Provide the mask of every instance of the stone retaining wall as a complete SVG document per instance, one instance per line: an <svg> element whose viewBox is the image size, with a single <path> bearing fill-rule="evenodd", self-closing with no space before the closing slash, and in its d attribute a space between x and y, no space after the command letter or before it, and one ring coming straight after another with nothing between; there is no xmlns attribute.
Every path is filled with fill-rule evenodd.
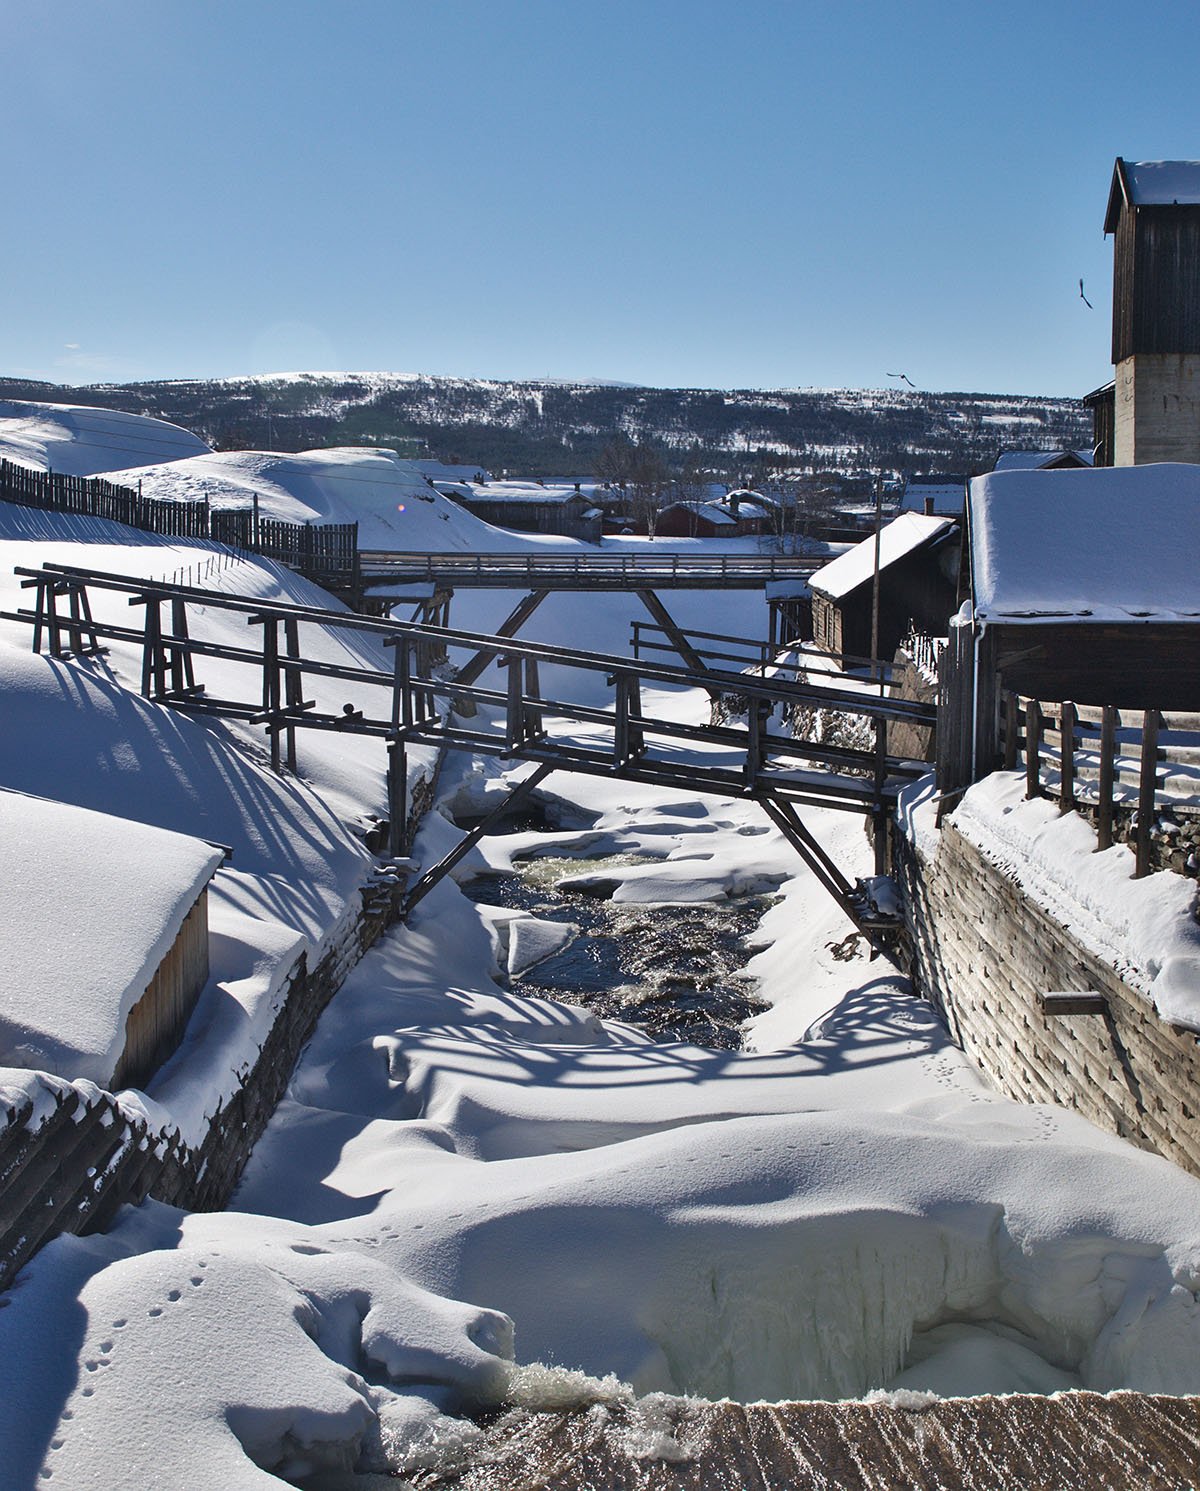
<svg viewBox="0 0 1200 1491"><path fill-rule="evenodd" d="M919 991L942 1009L956 1038L997 1089L1018 1101L1059 1104L1073 1108L1093 1122L1200 1175L1200 1045L1195 1034L1163 1022L1147 996L1075 939L1069 929L1027 898L1020 887L947 822L932 861L898 834L895 857L911 947L912 972ZM1045 992L1096 991L1108 1001L1106 1014L1045 1014L1040 998Z"/></svg>

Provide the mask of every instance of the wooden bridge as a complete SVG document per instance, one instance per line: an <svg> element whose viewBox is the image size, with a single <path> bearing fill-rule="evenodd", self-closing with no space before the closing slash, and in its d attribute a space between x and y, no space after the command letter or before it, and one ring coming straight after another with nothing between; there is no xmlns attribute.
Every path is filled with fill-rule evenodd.
<svg viewBox="0 0 1200 1491"><path fill-rule="evenodd" d="M419 553L373 550L360 550L362 582L374 595L391 588L431 582L438 589L471 587L630 591L641 588L706 589L761 589L772 581L805 579L826 560L807 556L751 555L662 550L658 553L625 554L608 551L556 551L550 548L509 553Z"/></svg>
<svg viewBox="0 0 1200 1491"><path fill-rule="evenodd" d="M866 887L843 875L800 818L801 807L821 806L868 815L874 822L877 873L885 868L887 822L900 786L927 768L888 753L890 723L931 724L934 711L925 705L791 679L605 655L420 622L399 622L63 565L16 570L35 595L35 606L0 615L32 625L34 650L86 658L113 640L141 647L141 694L185 711L263 724L275 769L296 768L296 730L312 729L379 737L388 747L389 852L396 857L408 850L407 749L412 743L458 747L535 764L508 800L410 888L406 905L413 906L514 803L556 770L625 778L688 791L756 800L859 929L874 940L895 925L873 905ZM796 718L806 711L836 710L866 721L873 744L870 749L807 740L770 728L775 717ZM302 629L315 624L330 631L372 635L393 654L391 667L327 660L306 649ZM317 678L377 686L381 705L371 712L348 705L335 714L304 697L306 680ZM709 724L684 722L643 699L646 690L703 689L722 703ZM545 666L588 677L593 698L597 673L613 694L610 708L549 695L540 685L539 670ZM251 665L245 676L258 682L250 697L217 697L196 675L206 656ZM243 614L251 632L244 647L191 635L189 607ZM128 622L96 618L92 592L122 593L135 613ZM492 662L499 663L505 682L499 689L479 682Z"/></svg>

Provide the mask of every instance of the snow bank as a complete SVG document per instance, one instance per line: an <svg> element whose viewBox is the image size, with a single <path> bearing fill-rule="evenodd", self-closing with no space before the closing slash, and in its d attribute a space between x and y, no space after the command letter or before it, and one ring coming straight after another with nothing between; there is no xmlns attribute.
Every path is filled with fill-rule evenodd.
<svg viewBox="0 0 1200 1491"><path fill-rule="evenodd" d="M0 790L0 924L10 930L0 976L0 1063L47 1070L70 1079L83 1078L107 1085L124 1047L126 1019L174 943L183 922L222 859L221 851L193 838L22 793Z"/></svg>
<svg viewBox="0 0 1200 1491"><path fill-rule="evenodd" d="M195 458L141 469L135 474L147 496L177 500L209 500L213 507L249 508L257 497L261 515L293 522L358 522L361 548L425 552L487 552L550 543L557 547L577 547L571 539L536 539L493 527L434 489L415 464L384 448L330 448L294 454L239 452L198 454Z"/></svg>
<svg viewBox="0 0 1200 1491"><path fill-rule="evenodd" d="M0 457L25 466L77 476L133 471L132 485L136 485L137 469L202 455L210 450L203 440L183 428L158 419L89 406L0 400Z"/></svg>

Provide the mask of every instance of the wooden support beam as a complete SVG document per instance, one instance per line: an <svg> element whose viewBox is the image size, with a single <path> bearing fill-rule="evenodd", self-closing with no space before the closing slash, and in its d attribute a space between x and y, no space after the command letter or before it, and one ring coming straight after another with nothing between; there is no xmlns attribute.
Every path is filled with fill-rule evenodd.
<svg viewBox="0 0 1200 1491"><path fill-rule="evenodd" d="M407 892L403 904L403 916L407 917L415 907L479 841L493 825L509 812L555 770L553 765L545 763L536 767L534 771L514 787L501 804L496 807L438 862L422 875Z"/></svg>
<svg viewBox="0 0 1200 1491"><path fill-rule="evenodd" d="M708 671L703 659L671 616L655 592L650 589L638 589L637 595L668 638L684 663L696 672Z"/></svg>
<svg viewBox="0 0 1200 1491"><path fill-rule="evenodd" d="M494 635L505 638L513 637L537 609L550 592L542 589L532 591L519 602L501 624ZM482 648L456 673L456 682L463 687L475 683L498 654L496 649Z"/></svg>

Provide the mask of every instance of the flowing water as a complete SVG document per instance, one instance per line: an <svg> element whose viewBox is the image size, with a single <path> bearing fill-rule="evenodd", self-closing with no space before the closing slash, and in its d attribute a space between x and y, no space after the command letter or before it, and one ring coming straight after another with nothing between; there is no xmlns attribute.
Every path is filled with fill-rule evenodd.
<svg viewBox="0 0 1200 1491"><path fill-rule="evenodd" d="M575 925L579 932L566 947L511 979L512 988L583 1005L601 1017L630 1023L661 1041L684 1041L720 1049L739 1049L742 1024L762 1007L742 969L754 946L753 936L770 899L762 897L669 906L622 905L607 899L618 882L602 879L588 893L560 884L565 878L635 861L631 855L589 860L535 857L522 862L520 875L481 875L462 886L465 893L478 903L526 911L541 919Z"/></svg>

